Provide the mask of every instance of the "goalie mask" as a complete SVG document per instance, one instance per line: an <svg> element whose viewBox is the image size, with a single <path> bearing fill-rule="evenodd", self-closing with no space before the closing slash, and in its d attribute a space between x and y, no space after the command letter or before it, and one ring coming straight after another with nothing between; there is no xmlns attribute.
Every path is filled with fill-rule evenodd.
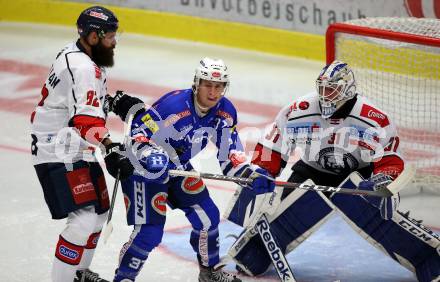
<svg viewBox="0 0 440 282"><path fill-rule="evenodd" d="M340 61L333 61L332 63L324 67L316 81L316 86L319 98L321 109L321 114L324 119L331 117L345 102L353 98L356 93L356 84L353 72L348 66L347 64Z"/></svg>
<svg viewBox="0 0 440 282"><path fill-rule="evenodd" d="M194 81L192 87L194 94L197 95L198 90L201 80L204 80L218 82L225 82L225 87L222 96L226 94L229 84L229 75L227 69L227 67L223 61L219 59L213 59L206 57L200 61L199 66L195 69Z"/></svg>

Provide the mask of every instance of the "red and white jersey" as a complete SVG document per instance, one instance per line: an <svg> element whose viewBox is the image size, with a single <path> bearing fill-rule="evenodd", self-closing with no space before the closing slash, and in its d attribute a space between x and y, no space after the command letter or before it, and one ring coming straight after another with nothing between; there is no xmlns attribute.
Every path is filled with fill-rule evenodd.
<svg viewBox="0 0 440 282"><path fill-rule="evenodd" d="M105 128L106 114L103 109L104 98L107 92L105 70L98 67L82 49L78 41L65 46L57 56L41 91L42 98L32 114L31 119L32 146L33 164L53 162L71 162L81 160L96 161L94 154L94 146L85 140L85 135L95 134L91 130L87 134L84 130L96 127Z"/></svg>
<svg viewBox="0 0 440 282"><path fill-rule="evenodd" d="M313 93L299 98L291 104L283 108L278 114L275 121L259 142L252 162L265 168L274 176L278 175L287 162L290 154L295 148L299 148L300 157L308 165L320 171L336 175L345 174L372 165L373 173L383 173L395 177L403 170L403 161L399 153L399 139L397 135L396 128L386 113L375 106L366 98L359 95L356 98L356 102L346 118L342 119L326 119L322 118L317 94Z"/></svg>

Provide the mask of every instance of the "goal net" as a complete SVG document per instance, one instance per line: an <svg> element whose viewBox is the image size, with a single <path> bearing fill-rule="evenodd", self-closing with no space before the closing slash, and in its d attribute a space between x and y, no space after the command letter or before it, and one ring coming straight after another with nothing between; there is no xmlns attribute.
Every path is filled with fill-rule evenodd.
<svg viewBox="0 0 440 282"><path fill-rule="evenodd" d="M377 105L388 113L397 125L400 138L400 148L406 161L416 166L417 174L414 182L416 186L430 189L440 195L440 20L434 19L402 18L365 18L331 25L327 30L326 39L327 64L337 58L349 64L353 69L358 87L358 92L370 98Z"/></svg>

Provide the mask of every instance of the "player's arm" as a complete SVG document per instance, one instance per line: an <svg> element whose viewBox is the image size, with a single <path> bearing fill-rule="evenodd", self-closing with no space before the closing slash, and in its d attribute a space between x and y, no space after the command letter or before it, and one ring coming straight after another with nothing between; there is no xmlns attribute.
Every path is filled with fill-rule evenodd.
<svg viewBox="0 0 440 282"><path fill-rule="evenodd" d="M130 162L124 155L125 149L123 145L119 143L114 143L110 138L109 132L106 127L105 114L102 103L99 98L102 90L99 86L100 84L96 76L94 67L89 65L80 65L71 69L72 77L72 95L69 95L69 109L70 115L69 126L76 128L80 136L90 144L97 146L104 146L106 153L105 159L107 170L115 178L119 170L121 179L125 179L132 174L133 168Z"/></svg>
<svg viewBox="0 0 440 282"><path fill-rule="evenodd" d="M252 185L249 187L257 193L264 193L273 191L274 187L274 182L266 177L271 175L266 170L255 165L250 164L245 155L245 153L236 128L237 120L235 115L231 115L234 117L232 125L222 129L217 140L216 145L218 149L218 153L217 157L224 175L240 177L253 179Z"/></svg>
<svg viewBox="0 0 440 282"><path fill-rule="evenodd" d="M400 154L399 139L395 126L392 123L381 129L383 134L379 134L379 145L377 150L379 153L371 164L373 172L371 177L364 181L360 182L359 188L365 190L377 190L390 184L393 180L397 178L404 169L404 162ZM384 198L370 197L364 197L368 202L379 209L382 217L385 219L390 219L395 211L396 211L400 201L399 193L391 197Z"/></svg>
<svg viewBox="0 0 440 282"><path fill-rule="evenodd" d="M253 157L252 158L252 163L257 165L265 169L274 177L278 176L287 163L291 149L291 148L287 142L288 140L285 135L285 128L290 109L290 106L285 106L278 114L274 122L271 126L267 127L255 148Z"/></svg>

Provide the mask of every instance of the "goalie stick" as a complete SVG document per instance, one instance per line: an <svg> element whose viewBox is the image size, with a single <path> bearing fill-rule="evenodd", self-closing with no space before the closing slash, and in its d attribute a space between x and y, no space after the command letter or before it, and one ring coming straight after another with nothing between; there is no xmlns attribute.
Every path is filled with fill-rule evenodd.
<svg viewBox="0 0 440 282"><path fill-rule="evenodd" d="M411 166L407 166L397 178L390 184L386 187L375 191L352 189L345 188L311 184L303 183L298 183L279 181L274 181L276 186L279 186L291 189L300 189L336 193L340 193L354 195L360 195L382 197L389 197L396 194L412 181L415 174L415 169ZM235 182L239 184L251 184L253 180L252 179L228 176L218 174L204 173L193 171L170 170L169 174L173 176L179 176L211 179L218 180Z"/></svg>
<svg viewBox="0 0 440 282"><path fill-rule="evenodd" d="M102 234L103 239L105 244L106 244L110 236L113 231L112 217L115 203L118 189L120 180L120 171L118 171L117 176L115 179L112 195L107 222L106 226ZM128 120L124 130L124 145L126 145L129 138L131 125L133 118L133 114L129 114Z"/></svg>

